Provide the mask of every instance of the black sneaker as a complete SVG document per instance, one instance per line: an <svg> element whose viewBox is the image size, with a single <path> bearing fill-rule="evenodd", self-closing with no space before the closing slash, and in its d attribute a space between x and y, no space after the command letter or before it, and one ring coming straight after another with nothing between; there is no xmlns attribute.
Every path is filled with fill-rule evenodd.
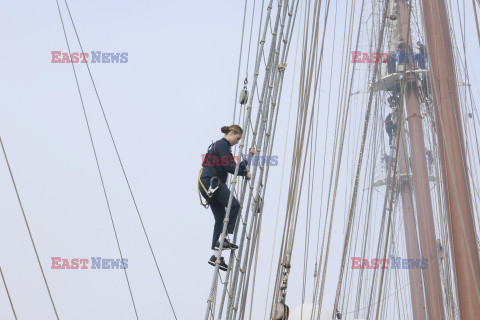
<svg viewBox="0 0 480 320"><path fill-rule="evenodd" d="M227 238L225 238L224 241L222 250L226 250L230 249L233 250L238 249L238 246L234 244L229 242ZM215 245L215 249L220 249L220 241L217 241Z"/></svg>
<svg viewBox="0 0 480 320"><path fill-rule="evenodd" d="M225 262L223 257L220 257L220 261L219 268L220 270L227 271L228 266ZM208 262L210 265L215 266L216 260L216 256L214 255L212 255Z"/></svg>

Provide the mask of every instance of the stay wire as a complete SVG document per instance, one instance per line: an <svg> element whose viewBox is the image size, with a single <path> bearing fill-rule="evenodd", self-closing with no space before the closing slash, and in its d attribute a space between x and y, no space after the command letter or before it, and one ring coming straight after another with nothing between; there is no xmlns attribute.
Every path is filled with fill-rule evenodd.
<svg viewBox="0 0 480 320"><path fill-rule="evenodd" d="M353 81L356 69L353 66L351 74L348 65L348 60L343 58L348 54L342 54L342 64L344 69L343 86L339 86L339 94L337 104L341 106L337 111L337 121L335 129L335 136L330 175L329 189L327 199L327 213L330 209L330 217L327 240L325 247L325 251L321 282L318 297L318 306L322 305L329 256L332 228L334 211L338 187L338 183L343 155L343 150L347 121L349 114L352 92ZM348 52L352 45L352 39L354 19L353 17L355 5L353 1L350 10L350 19L347 33L347 19L345 19L344 30L345 28L343 46L342 52ZM360 20L362 22L364 3L366 2L362 0L362 6ZM357 35L356 52L359 44L360 29ZM345 16L347 16L348 8L348 4L345 7ZM322 258L324 246L322 242ZM347 43L345 47L345 39Z"/></svg>
<svg viewBox="0 0 480 320"><path fill-rule="evenodd" d="M282 240L282 252L279 259L279 263L277 273L277 280L275 285L274 298L272 302L272 314L274 304L280 297L280 291L283 291L282 300L286 294L286 290L279 288L280 284L279 280L282 275L290 272L290 261L298 218L298 215L308 151L314 117L315 97L315 93L311 112L306 144L304 143L305 135L306 123L308 116L308 111L309 101L312 85L312 79L315 72L314 62L318 51L320 12L320 6L315 1L314 12L312 23L313 31L311 35L312 46L309 51L308 64L308 69L304 81L301 85L299 99L299 110L298 114L302 116L297 118L297 125L295 137L294 154L290 178L291 179L287 209L288 222L284 225L284 237ZM322 38L319 60L321 61L323 50L324 39ZM319 77L315 77L314 92L316 92ZM306 62L306 49L303 56L303 62ZM302 151L305 145L305 152ZM303 160L301 159L303 154Z"/></svg>
<svg viewBox="0 0 480 320"><path fill-rule="evenodd" d="M235 190L238 174L239 166L236 166L234 176L231 185L231 191L227 207L221 236L219 240L220 244L220 249L217 258L211 286L209 296L207 300L207 308L205 316L205 319L208 319L212 306L215 301L215 296L217 285L217 280L219 272L219 261L220 252L223 247L226 231L227 233L227 223ZM263 37L259 44L259 48L257 48L258 55L255 64L255 69L252 86L252 93L249 99L247 110L247 128L250 123L250 118L252 110L252 102L255 89L257 85L258 72L260 67L261 57L265 41L273 0L270 0L267 11L266 24L263 33ZM240 242L238 255L233 282L232 292L235 293L235 286L239 271L238 264L240 261L242 252L245 227L244 227ZM256 167L254 167L251 179L251 190L249 193L249 200L245 212L245 220L248 220L248 209L252 193L252 189L256 173ZM227 308L227 318L230 317L233 295L229 296ZM245 182L242 187L242 191L240 199L241 208L243 208L243 203L246 187ZM224 287L219 313L220 316L223 310L225 289ZM239 146L239 152L241 152L245 142L245 136L243 136ZM254 136L256 135L256 131L259 123L259 114L257 114L257 120L255 125ZM264 85L262 89L262 98L264 98L266 83L264 80ZM263 130L260 130L260 141L263 136ZM232 264L230 264L227 273L232 269ZM262 103L260 103L259 112L262 110ZM279 14L277 14L277 19L276 24L278 25ZM255 136L252 142L252 144L255 144ZM271 48L269 56L273 52ZM266 76L269 77L268 71ZM271 61L269 57L269 65Z"/></svg>
<svg viewBox="0 0 480 320"><path fill-rule="evenodd" d="M307 272L310 241L311 220L312 214L312 207L315 173L317 148L319 116L319 110L316 114L315 134L314 138L310 141L311 145L309 175L309 181L307 207L307 219L305 240L304 263L302 294L302 306L305 299L305 292L307 277ZM315 108L317 93L320 95L320 91L322 83L323 73L323 57L324 39L327 28L327 24L330 6L330 0L327 1L325 8L325 13L323 29L323 36L320 56L314 60L314 63L318 63L318 64L315 76L314 91L312 106L312 120L314 115L313 112ZM317 106L320 111L320 99L318 99ZM313 128L310 129L309 135L313 134ZM320 5L320 9L318 14L321 15L321 2ZM315 140L315 147L312 146L314 140ZM313 165L312 162L312 153L313 155ZM310 181L310 175L311 177L311 184Z"/></svg>
<svg viewBox="0 0 480 320"><path fill-rule="evenodd" d="M120 246L118 237L109 202L99 162L94 143L93 138L85 108L76 72L76 71L72 61L71 63L76 83L80 98L84 116L89 134L90 140L96 163L99 174L100 179L108 210L114 233L118 249L123 262L123 255ZM70 58L71 56L71 51L70 47L66 33L65 27L58 0L56 0L57 5L60 18L66 42ZM123 269L125 274L126 279L136 317L138 320L138 315L134 300L133 295L127 273L126 269Z"/></svg>
<svg viewBox="0 0 480 320"><path fill-rule="evenodd" d="M9 172L15 191L23 216L32 245L35 252L36 258L40 268L41 273L49 295L50 300L56 316L57 320L59 320L59 318L56 307L54 303L50 289L40 260L33 236L30 229L26 216L25 212L18 190L10 165L5 148L3 142L2 138L0 136L0 142L5 159ZM8 298L9 296L10 303L15 314L10 296L7 290ZM6 285L3 274L2 272L2 278L7 289ZM1 273L1 268L0 271ZM16 314L15 317L16 319Z"/></svg>
<svg viewBox="0 0 480 320"><path fill-rule="evenodd" d="M236 81L235 92L234 106L233 119L233 124L235 121L237 105L237 101L239 88L238 86L239 84L240 72L241 64L243 48L243 43L245 27L245 22L247 10L247 6L248 0L245 0L244 10L243 17L242 30L240 48L238 63L237 77Z"/></svg>
<svg viewBox="0 0 480 320"><path fill-rule="evenodd" d="M5 279L2 270L0 266L0 274L2 278L4 285L9 301L12 311L16 320L17 320L17 318L15 310L9 293Z"/></svg>
<svg viewBox="0 0 480 320"><path fill-rule="evenodd" d="M278 65L282 42L281 40L283 36L286 17L286 13L288 12L288 1L284 0L283 2L278 2L278 7L277 16L275 22L274 32L272 36L271 48L268 61L273 61L272 70L276 70L276 66ZM264 81L264 89L267 83L268 85L267 94L273 92L272 107L275 108L275 103L280 85L283 73L279 71L279 73L272 72L272 75L266 75ZM262 117L263 119L257 144L257 149L260 143L266 143L263 139L263 132L265 129L264 122L266 122L268 117L269 122L267 130L270 130L273 118L273 109L271 114L269 109L270 98L265 101L265 106ZM250 239L252 235L254 223L256 219L257 215L252 215L248 234L246 247L242 270L245 270L248 266L248 256L250 248ZM265 186L262 182L263 180L264 167L260 166L260 179L257 185L255 200L259 198L261 189ZM238 262L235 269L234 289L236 285L236 281L239 269L239 265ZM238 305L242 291L239 288L235 304ZM253 189L249 192L249 199L247 205L247 211L250 206L250 200L252 199ZM267 143L271 136L270 132L266 132L266 139ZM243 271L240 276L240 282L241 284L245 276ZM235 319L237 306L233 308L233 318ZM261 148L262 152L265 157L267 148ZM255 174L257 166L255 167L252 174L252 181ZM282 16L281 21L282 19L280 30L278 30L279 27L280 15ZM241 245L245 234L242 232ZM277 44L277 33L280 39ZM285 52L286 46L283 47L283 52ZM289 21L291 20L291 16L289 16ZM239 251L241 257L242 251ZM245 287L248 288L248 282ZM228 314L232 314L231 310Z"/></svg>
<svg viewBox="0 0 480 320"><path fill-rule="evenodd" d="M273 241L271 258L270 261L269 277L267 287L267 293L265 303L264 316L264 320L266 319L267 311L268 299L270 288L271 277L272 273L273 263L277 233L278 221L281 198L283 187L283 179L285 168L285 161L286 157L284 157L282 161L282 171L280 181L279 194L277 208ZM299 27L297 34L297 41L295 51L294 66L292 76L293 78L292 83L292 87L290 95L289 111L288 115L287 128L287 133L285 139L284 146L284 150L283 154L286 155L287 154L286 150L290 129L290 119L293 96L293 91L295 82L295 78L297 62L298 45L300 37L300 32L301 28ZM301 13L299 25L301 25L302 21L302 15ZM303 3L302 1L302 6L300 11L302 13Z"/></svg>
<svg viewBox="0 0 480 320"><path fill-rule="evenodd" d="M116 143L109 123L95 83L90 68L87 62L85 65L87 69L95 91L97 98L100 107L110 136L120 165L127 185L134 205L147 241L150 250L163 286L173 314L176 320L177 318L173 305L173 304L167 289L166 285L159 267L159 265L152 246L149 238L142 218L131 186L123 163L120 156L118 148ZM79 44L81 51L84 52L71 12L69 8L67 0L64 0L67 10Z"/></svg>
<svg viewBox="0 0 480 320"><path fill-rule="evenodd" d="M251 43L253 32L253 23L255 14L256 0L254 0L254 2L252 12L251 26L250 31L249 42L247 59L246 68L246 80L248 77L248 73L250 56L251 52ZM264 6L264 0L262 0L262 10ZM263 13L263 10L262 11Z"/></svg>
<svg viewBox="0 0 480 320"><path fill-rule="evenodd" d="M356 205L358 187L360 171L362 166L363 158L363 154L368 128L370 117L373 94L373 90L370 92L368 104L365 116L364 125L361 142L360 152L357 164L356 175L351 203L348 216L348 220L344 238L343 250L341 267L337 287L333 313L337 309L339 301L340 292L345 264L346 254L346 249L349 243L350 237L350 228ZM388 8L388 0L386 2L383 14L381 30L379 37L379 41L376 52L380 52L381 46L382 46ZM374 67L371 84L373 86L376 81L379 63L377 62Z"/></svg>

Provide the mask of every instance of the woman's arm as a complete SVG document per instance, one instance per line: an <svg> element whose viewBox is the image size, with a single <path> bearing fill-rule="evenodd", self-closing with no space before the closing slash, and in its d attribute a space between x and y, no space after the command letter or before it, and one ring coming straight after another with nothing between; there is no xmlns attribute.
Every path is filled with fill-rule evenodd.
<svg viewBox="0 0 480 320"><path fill-rule="evenodd" d="M229 173L234 174L235 172L236 163L234 158L230 152L229 146L224 140L219 140L214 147L214 151L218 156L220 161L220 165ZM240 163L238 174L240 176L247 176L246 164L247 165L246 159Z"/></svg>

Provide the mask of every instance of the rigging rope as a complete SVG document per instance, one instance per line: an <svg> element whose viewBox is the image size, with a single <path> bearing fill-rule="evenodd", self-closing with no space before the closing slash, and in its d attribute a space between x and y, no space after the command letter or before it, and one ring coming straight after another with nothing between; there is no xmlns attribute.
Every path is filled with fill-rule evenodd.
<svg viewBox="0 0 480 320"><path fill-rule="evenodd" d="M340 287L342 282L343 272L345 265L346 253L346 249L349 241L351 224L355 209L356 203L356 199L358 190L359 178L363 157L363 152L365 145L366 137L369 123L371 108L373 97L373 89L370 94L364 122L364 129L362 135L361 147L356 172L355 184L354 186L352 199L347 222L347 226L345 235L340 273L334 305L333 312L338 308L338 301L340 293ZM386 21L389 0L385 0L385 6L383 14L382 23L379 39L376 52L381 52ZM372 86L375 84L378 71L379 62L375 63L371 84Z"/></svg>
<svg viewBox="0 0 480 320"><path fill-rule="evenodd" d="M57 320L59 320L59 318L55 304L53 300L51 292L40 260L33 236L31 232L30 227L27 220L25 212L18 190L10 165L5 148L3 142L2 138L0 136L0 143L5 159L9 172L11 180L15 190L16 195L24 220L35 254L47 291ZM7 289L7 293L10 300L10 296ZM3 280L6 288L6 284L4 278ZM3 272L2 277L3 279ZM13 304L12 309L13 311ZM10 302L11 304L11 299Z"/></svg>
<svg viewBox="0 0 480 320"><path fill-rule="evenodd" d="M285 62L291 37L287 36L281 42L277 37L283 38L287 11L289 15L286 35L290 34L293 27L292 20L293 12L289 12L288 0L278 1L274 27L270 25L270 14L273 8L271 0L267 8L267 15L262 37L257 48L258 55L256 61L252 90L247 107L246 127L251 128L251 118L252 100L255 94L260 63L265 57L263 49L266 41L266 34L269 26L272 34L269 53L265 66L265 74L262 91L259 97L259 108L253 133L252 145L256 146L257 152L262 152L262 159L271 154L270 139L274 137L275 132L271 130L273 120L278 114L278 106L280 99L281 85L283 81L283 74L286 66ZM222 317L225 298L228 284L230 284L226 314L226 319L235 319L239 313L242 318L245 310L250 271L245 279L246 271L251 269L252 260L260 230L262 206L260 204L262 200L261 194L264 194L268 175L269 162L265 165L260 165L260 178L255 187L257 165L253 168L251 181L243 183L240 199L240 210L245 209L245 215L242 222L243 228L238 251L231 254L229 267L227 271L226 280L230 277L232 268L234 268L233 280L225 282L218 315L218 319ZM207 311L205 316L207 320L211 312L218 279L218 265L216 265L209 298L207 302ZM237 167L231 185L231 194L224 222L224 230L229 216L232 197L237 180L238 169ZM243 205L247 184L250 188L246 207ZM245 144L245 137L242 137L239 150L240 154L242 148ZM253 197L252 215L248 223L248 216ZM222 248L226 232L222 232L220 243ZM235 242L239 227L237 227L234 234ZM248 234L246 229L250 223ZM231 262L235 256L235 264ZM242 259L244 249L246 254ZM267 170L264 178L265 166ZM239 281L241 285L237 288ZM252 252L249 251L252 245Z"/></svg>
<svg viewBox="0 0 480 320"><path fill-rule="evenodd" d="M278 27L280 20L281 13L283 12L280 30L280 38L282 38L285 24L285 20L288 9L288 0L285 0L283 5L279 0L275 25L272 34L272 39L268 61L272 65L267 67L267 72L265 76L260 105L263 104L264 96L268 95L261 114L260 110L263 107L259 106L259 112L257 116L257 127L261 115L262 119L260 127L260 133L257 142L257 151L263 150L262 158L265 158L268 144L271 134L271 126L275 109L280 80L283 75L283 69L276 67L282 65L279 61L282 42L277 40ZM263 183L264 166L260 165L260 179L257 184L255 197L254 198L252 185L250 189L246 210L248 212L253 196L254 205L254 215L252 213L249 231L247 236L246 253L240 268L240 261L242 257L244 240L246 232L246 227L244 227L240 241L239 257L236 264L233 284L233 291L235 292L238 280L239 272L241 272L240 277L241 284L244 279L248 261L248 255L250 247L250 240L252 237L253 227L258 216L258 206L262 211L262 206L260 206L260 193L265 186L266 181ZM235 302L230 296L227 306L227 320L231 315L232 319L236 318L241 292L239 289ZM255 166L252 173L252 179L251 183L253 186L256 176L256 171L259 166ZM266 134L266 143L263 139L266 123L269 120L268 128ZM270 93L273 88L273 98L271 98ZM270 114L270 100L272 100L271 104L272 110ZM290 20L293 16L289 15ZM269 162L267 162L267 167L269 166ZM262 142L264 145L262 149Z"/></svg>
<svg viewBox="0 0 480 320"><path fill-rule="evenodd" d="M12 311L15 318L17 320L17 316L13 305L9 291L7 287L7 286L2 270L0 266L0 274L2 278L3 283L7 294Z"/></svg>
<svg viewBox="0 0 480 320"><path fill-rule="evenodd" d="M265 319L267 315L267 309L271 278L273 263L274 251L276 242L277 234L278 220L280 209L280 203L283 187L282 189L286 157L284 155L282 163L282 171L280 180L279 195L278 199L277 208L275 227L274 235L273 239L272 252L270 262L269 277L267 287L267 293L265 301L264 318ZM294 66L292 76L293 78L292 83L292 87L290 95L289 111L287 121L287 133L285 138L283 155L287 154L286 150L290 129L291 107L292 107L293 95L297 62L298 45L300 37L300 28L298 28L297 36L297 40L294 61ZM300 16L300 21L302 20L302 16ZM301 7L300 12L303 11ZM252 296L252 303L253 301L253 294ZM303 8L303 1L302 6ZM297 4L298 7L298 1Z"/></svg>
<svg viewBox="0 0 480 320"><path fill-rule="evenodd" d="M172 302L162 275L155 255L142 218L131 186L123 163L121 159L117 145L113 136L113 134L100 98L100 96L88 63L85 63L86 67L95 92L104 119L113 145L127 185L141 225L159 275L173 314L176 320L177 318ZM67 0L64 0L75 34L80 47L81 51L84 52L75 23L74 22ZM78 90L82 101L82 105L89 130L90 131L87 118L83 104L83 99L82 99L78 82L73 64L72 66L77 84ZM64 32L68 47L68 40L66 35L60 10L57 0L57 4ZM97 158L97 165L100 173L100 169ZM92 136L91 138L92 146L94 148ZM124 268L125 273L126 275L126 270ZM102 186L103 184L103 178L102 180ZM129 289L131 290L129 284ZM105 189L104 191L106 196ZM113 217L112 222L113 224Z"/></svg>
<svg viewBox="0 0 480 320"><path fill-rule="evenodd" d="M340 169L343 153L343 147L344 143L347 120L349 112L351 100L354 75L355 75L355 68L352 68L352 72L350 82L347 81L348 77L350 74L350 68L348 68L348 59L343 60L344 56L349 56L348 50L345 55L342 55L342 62L344 62L344 70L348 70L344 73L343 86L339 87L338 104L342 106L337 113L337 121L335 129L335 137L334 150L332 160L330 176L329 189L327 200L327 213L331 205L330 219L323 270L319 296L318 299L318 306L322 305L326 276L327 265L329 256L330 244L332 230L333 216L335 205ZM349 50L351 47L350 39L353 31L354 13L355 2L352 2L351 7L349 33L347 47ZM330 197L332 189L333 173L335 168L335 164L337 164L336 168L332 199L330 205ZM363 15L363 11L364 1L362 1L362 6L360 20L361 22ZM356 50L358 50L359 37L360 33L358 31L357 38ZM335 162L335 154L339 142L337 159ZM349 82L350 84L348 95L347 94L347 88ZM347 20L345 20L345 30L346 28L346 24ZM341 102L343 94L343 104ZM344 7L347 11L348 6ZM340 131L340 137L337 136ZM339 93L341 89L342 94Z"/></svg>
<svg viewBox="0 0 480 320"><path fill-rule="evenodd" d="M248 0L245 0L244 11L243 15L242 32L240 44L240 49L238 65L237 77L236 82L235 91L234 108L233 119L233 123L235 123L236 110L237 104L238 93L239 89L238 87L240 75L240 71L242 56L243 46L243 42L245 27L245 21L246 17L247 7ZM252 14L252 18L253 20L253 16ZM250 39L251 41L251 36Z"/></svg>
<svg viewBox="0 0 480 320"><path fill-rule="evenodd" d="M317 68L315 66L317 59L317 45L319 38L319 33L320 3L316 0L314 7L312 24L314 29L310 37L313 44L310 48L309 57L309 64L306 68L306 63L308 30L310 14L310 5L307 9L305 26L304 45L302 61L302 71L301 76L302 82L300 87L299 104L297 116L297 124L294 149L294 156L292 160L292 166L290 180L289 196L287 204L287 213L285 219L284 230L275 287L274 298L272 302L272 317L273 315L274 306L277 301L284 302L285 298L289 271L291 266L290 262L297 221L303 181L310 141L310 137L313 129L315 102L321 67L321 63L323 56L324 40L326 29L326 22L328 18L328 10L330 2L327 3L324 27ZM306 147L303 159L303 168L301 174L299 170L302 168L302 160L306 123L308 111L309 100L312 84L312 79L315 73L314 90L312 108L309 124ZM300 191L297 196L298 189Z"/></svg>
<svg viewBox="0 0 480 320"><path fill-rule="evenodd" d="M86 121L87 128L89 135L92 148L94 155L97 168L105 199L107 206L108 211L114 233L115 239L120 256L123 262L123 255L121 250L119 241L114 221L112 214L110 205L99 162L91 130L85 108L84 103L79 84L78 79L75 68L73 62L71 62L75 80L81 103L85 121ZM58 10L67 46L69 52L69 56L71 56L71 51L70 46L66 32L65 27L58 0L56 0ZM130 282L128 278L127 272L125 267L124 272L128 287L132 303L137 320L138 319L138 315L131 288Z"/></svg>
<svg viewBox="0 0 480 320"><path fill-rule="evenodd" d="M208 320L211 312L219 274L219 265L220 261L219 259L222 250L225 237L234 193L237 181L239 166L236 166L234 176L231 182L231 191L228 203L222 232L219 240L220 244L219 250L217 253L215 267L209 297L207 300L207 308L205 316L205 320ZM258 76L261 58L263 51L268 24L272 7L273 0L270 0L267 10L267 17L263 34L259 44L258 56L257 56L252 87L252 92L249 98L249 102L247 108L246 123L247 121L246 127L248 128L251 121L252 103L255 91ZM239 145L239 154L241 154L245 141L245 136L242 136L242 139ZM247 184L244 182L240 204L240 212L242 209L244 191ZM254 183L256 167L254 167L254 173L253 171L251 185ZM220 317L222 313L224 297L222 297L220 309ZM228 278L232 265L230 262L226 277ZM229 308L231 308L231 294L229 294ZM259 114L260 116L261 105L263 101L260 100ZM247 208L245 220L248 218L248 208ZM241 243L239 247L239 251L242 249L243 243ZM255 139L256 133L256 128L253 134ZM255 128L258 126L258 116L257 120ZM242 225L246 226L246 221L244 221ZM229 309L227 309L227 318L229 314ZM267 72L269 68L267 64ZM226 288L223 289L226 293ZM266 77L267 79L268 71Z"/></svg>

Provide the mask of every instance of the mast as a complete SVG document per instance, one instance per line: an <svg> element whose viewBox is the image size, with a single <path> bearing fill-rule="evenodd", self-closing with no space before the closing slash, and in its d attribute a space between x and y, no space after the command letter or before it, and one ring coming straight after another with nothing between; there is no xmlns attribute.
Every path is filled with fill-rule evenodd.
<svg viewBox="0 0 480 320"><path fill-rule="evenodd" d="M398 188L401 196L406 245L408 259L420 259L419 242L417 234L412 193L412 189L409 177L408 162L408 154L406 142L405 132L402 125L400 132L398 159L398 163L400 176L398 184ZM422 277L420 269L410 268L409 272L412 313L414 320L421 320L426 319L426 312L424 296L424 290L422 281ZM390 51L396 50L397 41L392 41L398 38L399 33L398 26L398 20L390 19ZM393 0L390 7L393 16L398 10L398 6L395 5L395 0Z"/></svg>
<svg viewBox="0 0 480 320"><path fill-rule="evenodd" d="M443 181L446 203L446 208L450 224L450 238L453 251L453 258L459 309L461 319L476 319L480 314L480 267L478 250L476 244L471 195L466 163L465 150L455 73L453 66L453 56L445 3L441 0L423 0L423 8L425 29L428 48L436 119L436 124Z"/></svg>
<svg viewBox="0 0 480 320"><path fill-rule="evenodd" d="M405 141L405 134L402 127L399 145L399 156L398 163L400 175L399 184L399 190L401 195L406 244L408 259L420 259L419 244L416 229L416 225L413 206L412 191L408 171L408 163L406 155L407 153ZM420 269L414 268L409 269L410 288L413 319L416 320L420 320L427 319L423 291L422 277Z"/></svg>
<svg viewBox="0 0 480 320"><path fill-rule="evenodd" d="M406 45L405 56L406 79L404 96L407 112L407 121L409 130L410 144L411 162L415 195L421 251L423 259L428 259L428 267L423 270L427 311L430 319L444 319L444 307L439 266L439 261L437 258L437 249L433 215L433 210L429 183L422 124L422 119L420 109L420 103L418 98L417 77L416 73L412 71L410 63L412 43L409 25L409 13L408 2L403 0L398 0L397 5L398 9L399 31L400 38L404 40Z"/></svg>

